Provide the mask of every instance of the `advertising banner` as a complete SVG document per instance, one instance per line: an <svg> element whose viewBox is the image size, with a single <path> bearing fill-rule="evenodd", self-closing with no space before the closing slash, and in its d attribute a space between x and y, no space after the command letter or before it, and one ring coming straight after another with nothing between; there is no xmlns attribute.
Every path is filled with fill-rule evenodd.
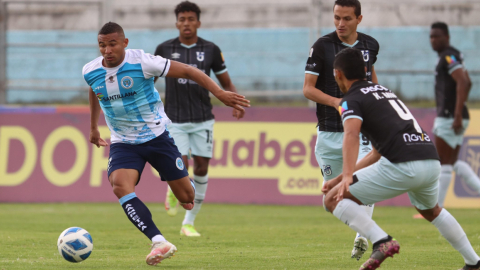
<svg viewBox="0 0 480 270"><path fill-rule="evenodd" d="M214 110L216 121L214 128L214 153L209 170L209 184L206 201L218 203L322 205L321 187L323 179L315 157L316 127L315 109L306 108L249 108L244 119L238 121L231 117L231 109L217 106ZM93 202L116 201L107 178L107 171L109 147L98 148L89 143L90 116L88 107L14 108L2 107L0 111L0 202ZM161 181L156 171L147 163L136 191L143 201L163 202L168 184ZM448 190L446 207L480 207L480 197L458 177ZM469 164L478 175L480 168L480 127L472 120L466 134L460 158ZM431 131L436 111L430 109L413 109L412 113L425 130ZM403 195L380 204L404 206L410 205L407 195ZM102 137L108 141L110 134L103 117L100 117L99 129ZM480 119L480 111L471 110L472 119Z"/></svg>

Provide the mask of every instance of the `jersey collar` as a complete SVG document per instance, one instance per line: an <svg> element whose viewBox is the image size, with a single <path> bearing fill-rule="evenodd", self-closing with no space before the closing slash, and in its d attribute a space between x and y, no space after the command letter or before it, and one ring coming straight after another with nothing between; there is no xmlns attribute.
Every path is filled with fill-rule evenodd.
<svg viewBox="0 0 480 270"><path fill-rule="evenodd" d="M358 36L357 35L357 39L354 44L351 45L344 42L340 40L335 30L331 34L332 37L334 41L345 46L349 47L353 47L357 45L362 39L362 34L359 32L357 32Z"/></svg>
<svg viewBox="0 0 480 270"><path fill-rule="evenodd" d="M194 47L198 44L195 43L190 45L186 45L182 43L180 43L181 46L186 48L189 49Z"/></svg>

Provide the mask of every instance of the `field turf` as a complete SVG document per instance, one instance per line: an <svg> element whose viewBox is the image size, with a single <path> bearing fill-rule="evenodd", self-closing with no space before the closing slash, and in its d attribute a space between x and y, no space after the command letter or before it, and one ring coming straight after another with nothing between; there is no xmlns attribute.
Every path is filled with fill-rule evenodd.
<svg viewBox="0 0 480 270"><path fill-rule="evenodd" d="M180 237L179 232L184 213L183 209L175 218L167 216L162 204L148 204L158 226L167 239L177 246L178 252L174 258L163 262L155 268L146 265L144 259L149 250L149 240L130 223L119 205L113 204L0 204L0 270L24 269L247 269L358 269L363 261L358 262L350 258L354 232L320 207L294 206L223 205L205 204L195 224L202 236L198 238ZM460 269L463 265L463 259L440 235L436 229L425 220L413 220L414 208L375 207L374 218L381 227L396 238L401 243L401 253L394 258L386 260L381 269ZM88 230L93 237L94 249L91 257L81 263L70 263L61 258L56 248L56 243L59 233L70 226L79 226ZM476 251L480 254L480 210L450 210L465 230Z"/></svg>

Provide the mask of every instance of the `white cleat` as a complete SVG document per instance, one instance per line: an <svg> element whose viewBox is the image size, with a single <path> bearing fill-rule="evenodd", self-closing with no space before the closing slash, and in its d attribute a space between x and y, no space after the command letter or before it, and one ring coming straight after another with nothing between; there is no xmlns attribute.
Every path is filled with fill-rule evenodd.
<svg viewBox="0 0 480 270"><path fill-rule="evenodd" d="M361 259L361 258L368 249L368 241L366 238L362 237L357 237L354 242L354 246L351 254L351 258L353 258L357 259L357 261Z"/></svg>
<svg viewBox="0 0 480 270"><path fill-rule="evenodd" d="M169 258L173 257L175 252L177 251L177 249L174 245L167 241L163 241L161 242L156 242L152 243L151 252L147 255L146 259L146 263L149 265L155 266L163 260Z"/></svg>

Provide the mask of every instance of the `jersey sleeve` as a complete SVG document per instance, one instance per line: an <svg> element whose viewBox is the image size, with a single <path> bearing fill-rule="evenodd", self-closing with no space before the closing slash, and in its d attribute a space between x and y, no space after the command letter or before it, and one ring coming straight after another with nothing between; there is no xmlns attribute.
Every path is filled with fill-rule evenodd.
<svg viewBox="0 0 480 270"><path fill-rule="evenodd" d="M311 48L309 52L309 57L306 64L305 71L306 74L311 74L319 76L321 73L323 65L324 59L324 52L323 45L321 42L317 41Z"/></svg>
<svg viewBox="0 0 480 270"><path fill-rule="evenodd" d="M353 118L360 119L363 123L363 116L361 108L361 104L357 101L351 98L349 99L344 98L341 102L341 104L339 107L339 112L342 118L342 123L344 124L346 120Z"/></svg>
<svg viewBox="0 0 480 270"><path fill-rule="evenodd" d="M156 56L148 53L142 53L141 58L141 64L144 75L145 78L148 79L152 77L165 77L168 73L170 67L171 61L160 56Z"/></svg>
<svg viewBox="0 0 480 270"><path fill-rule="evenodd" d="M213 54L212 71L217 75L227 72L227 67L226 67L223 55L219 47L215 45L213 50Z"/></svg>
<svg viewBox="0 0 480 270"><path fill-rule="evenodd" d="M442 65L447 69L449 74L451 74L456 70L460 68L464 68L463 63L463 58L461 54L456 52L448 52L442 57L441 62L442 60Z"/></svg>
<svg viewBox="0 0 480 270"><path fill-rule="evenodd" d="M376 63L378 54L379 54L380 49L380 45L379 45L378 41L374 40L374 41L376 45L376 52L374 53L372 61L372 65L374 65Z"/></svg>

